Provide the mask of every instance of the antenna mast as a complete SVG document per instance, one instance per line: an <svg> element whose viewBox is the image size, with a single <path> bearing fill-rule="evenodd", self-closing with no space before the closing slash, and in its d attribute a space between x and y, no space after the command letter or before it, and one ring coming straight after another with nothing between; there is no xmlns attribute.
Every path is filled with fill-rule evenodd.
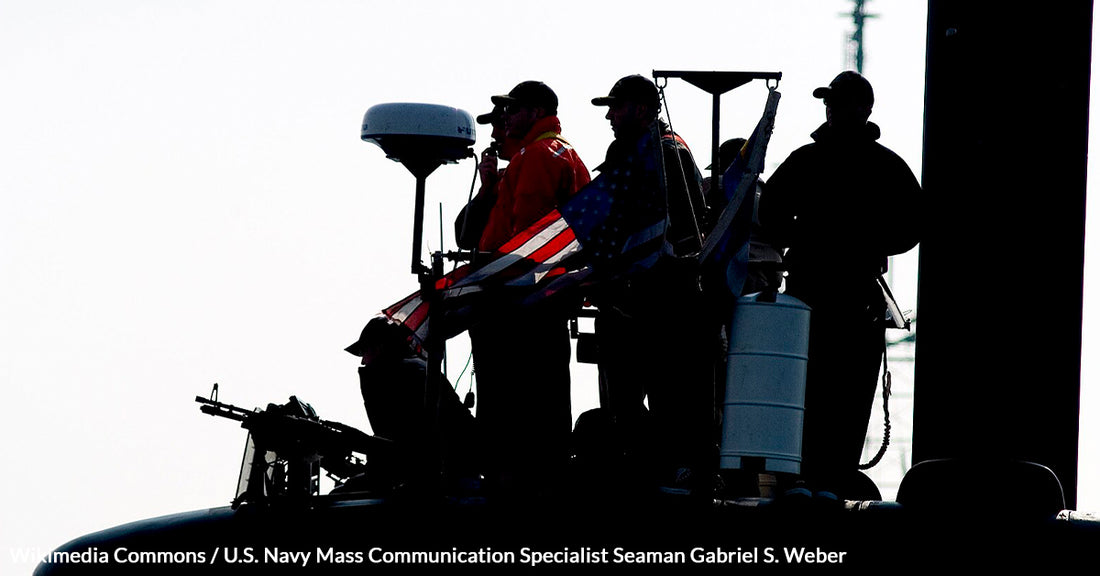
<svg viewBox="0 0 1100 576"><path fill-rule="evenodd" d="M848 40L848 55L850 64L854 58L854 68L858 73L863 74L863 61L864 57L863 42L863 32L866 19L878 17L874 14L869 14L865 12L865 5L871 0L853 0L853 7L851 13L841 15L851 17L855 28Z"/></svg>

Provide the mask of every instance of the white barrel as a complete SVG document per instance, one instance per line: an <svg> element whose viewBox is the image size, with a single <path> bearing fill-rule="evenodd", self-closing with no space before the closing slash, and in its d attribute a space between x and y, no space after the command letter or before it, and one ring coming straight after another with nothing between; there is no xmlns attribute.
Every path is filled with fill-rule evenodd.
<svg viewBox="0 0 1100 576"><path fill-rule="evenodd" d="M800 470L810 314L810 308L798 299L783 294L759 293L741 297L735 306L730 327L720 457L720 469L745 469L746 458L762 459L765 471L799 474Z"/></svg>

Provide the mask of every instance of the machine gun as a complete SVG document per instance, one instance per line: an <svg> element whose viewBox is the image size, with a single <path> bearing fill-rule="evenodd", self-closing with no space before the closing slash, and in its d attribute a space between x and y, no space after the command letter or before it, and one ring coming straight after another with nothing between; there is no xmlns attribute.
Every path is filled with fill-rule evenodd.
<svg viewBox="0 0 1100 576"><path fill-rule="evenodd" d="M218 385L214 384L210 398L195 397L203 413L241 422L241 427L249 431L233 507L238 507L242 502L267 503L279 500L299 500L319 494L321 469L340 486L353 477L367 474L367 461L373 456L381 455L390 450L392 443L341 423L320 419L310 405L292 395L286 405L269 404L265 410L249 410L217 401Z"/></svg>

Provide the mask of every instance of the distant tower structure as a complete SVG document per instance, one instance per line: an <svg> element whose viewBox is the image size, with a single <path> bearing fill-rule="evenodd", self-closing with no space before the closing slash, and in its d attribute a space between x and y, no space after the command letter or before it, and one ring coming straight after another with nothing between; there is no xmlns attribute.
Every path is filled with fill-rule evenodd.
<svg viewBox="0 0 1100 576"><path fill-rule="evenodd" d="M857 72L863 75L864 46L863 43L863 33L865 21L870 18L875 18L877 15L865 13L865 5L871 0L853 0L853 7L851 12L843 15L851 17L855 27L851 35L848 40L848 63L850 68L854 67Z"/></svg>

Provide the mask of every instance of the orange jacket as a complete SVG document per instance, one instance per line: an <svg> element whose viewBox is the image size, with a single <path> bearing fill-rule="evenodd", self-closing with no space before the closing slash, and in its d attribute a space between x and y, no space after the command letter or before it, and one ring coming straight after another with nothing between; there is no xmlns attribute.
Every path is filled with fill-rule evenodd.
<svg viewBox="0 0 1100 576"><path fill-rule="evenodd" d="M561 126L557 116L549 116L538 120L523 140L523 147L513 156L496 188L496 199L478 246L481 251L493 251L565 201L590 181L590 173L573 148L560 136Z"/></svg>

